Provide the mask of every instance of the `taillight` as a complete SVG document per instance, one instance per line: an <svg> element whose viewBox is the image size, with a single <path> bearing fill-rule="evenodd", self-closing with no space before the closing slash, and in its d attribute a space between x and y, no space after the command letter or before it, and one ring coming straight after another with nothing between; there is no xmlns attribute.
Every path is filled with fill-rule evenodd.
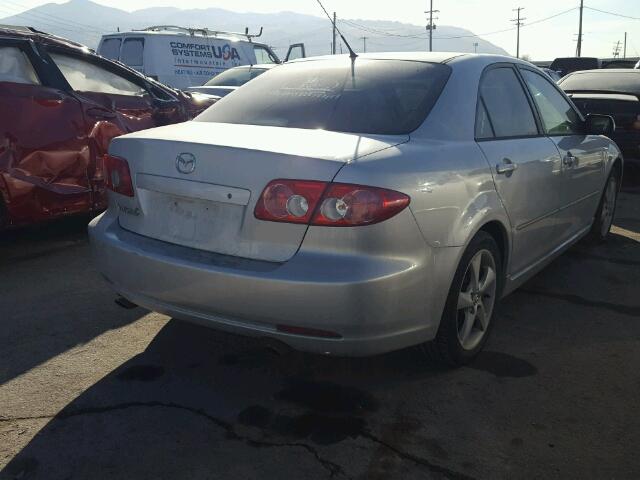
<svg viewBox="0 0 640 480"><path fill-rule="evenodd" d="M373 187L337 183L330 185L323 197L320 207L316 212L312 220L312 225L341 226L353 226L374 224L385 220L397 214L409 205L410 199L407 195L391 190Z"/></svg>
<svg viewBox="0 0 640 480"><path fill-rule="evenodd" d="M268 184L257 202L254 213L257 219L293 223L302 223L320 226L350 226L371 225L388 219L400 212L410 203L410 197L402 193L380 188L349 184L294 180L274 180Z"/></svg>
<svg viewBox="0 0 640 480"><path fill-rule="evenodd" d="M129 166L126 160L122 158L109 155L104 155L104 161L105 181L107 188L117 193L134 198L134 191Z"/></svg>
<svg viewBox="0 0 640 480"><path fill-rule="evenodd" d="M326 182L290 180L274 180L268 184L262 193L256 205L254 213L256 218L264 220L294 223L308 223L326 186Z"/></svg>

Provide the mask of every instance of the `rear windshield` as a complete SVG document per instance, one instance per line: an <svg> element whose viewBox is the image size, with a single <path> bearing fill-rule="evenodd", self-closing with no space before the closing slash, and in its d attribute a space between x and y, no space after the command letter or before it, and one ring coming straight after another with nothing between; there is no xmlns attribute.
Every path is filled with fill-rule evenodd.
<svg viewBox="0 0 640 480"><path fill-rule="evenodd" d="M390 60L356 59L353 65L349 59L342 58L333 60L298 62L277 67L250 82L241 89L219 101L199 116L195 121L274 126L372 134L407 134L414 130L422 123L437 100L450 74L450 68L446 65L412 61Z"/></svg>
<svg viewBox="0 0 640 480"><path fill-rule="evenodd" d="M268 70L263 68L241 67L237 68L233 68L221 73L205 83L205 86L241 86Z"/></svg>
<svg viewBox="0 0 640 480"><path fill-rule="evenodd" d="M572 92L581 91L606 91L622 93L628 93L640 95L640 72L631 71L629 72L607 72L605 69L592 72L576 73L564 78L561 82L560 85L563 90Z"/></svg>

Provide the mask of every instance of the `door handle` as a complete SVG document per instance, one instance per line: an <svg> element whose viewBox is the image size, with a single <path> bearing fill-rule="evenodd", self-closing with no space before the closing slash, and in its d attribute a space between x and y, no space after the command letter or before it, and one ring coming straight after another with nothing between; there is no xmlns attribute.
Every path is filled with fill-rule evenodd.
<svg viewBox="0 0 640 480"><path fill-rule="evenodd" d="M111 111L97 107L91 107L86 110L87 114L92 117L98 119L112 119L116 117L115 113Z"/></svg>
<svg viewBox="0 0 640 480"><path fill-rule="evenodd" d="M506 176L510 176L517 168L518 166L509 159L505 158L504 160L503 158L503 163L496 165L496 172L499 174L505 174Z"/></svg>
<svg viewBox="0 0 640 480"><path fill-rule="evenodd" d="M572 167L576 162L577 158L570 152L566 152L568 153L563 157L563 164L568 167Z"/></svg>
<svg viewBox="0 0 640 480"><path fill-rule="evenodd" d="M53 107L61 105L64 101L64 99L61 95L55 94L45 95L47 94L40 94L34 97L34 101L40 105L46 107Z"/></svg>

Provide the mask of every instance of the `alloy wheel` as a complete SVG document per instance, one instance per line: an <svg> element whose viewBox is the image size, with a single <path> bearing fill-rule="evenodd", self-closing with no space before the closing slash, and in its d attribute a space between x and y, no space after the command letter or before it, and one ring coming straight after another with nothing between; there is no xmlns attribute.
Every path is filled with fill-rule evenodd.
<svg viewBox="0 0 640 480"><path fill-rule="evenodd" d="M608 234L612 224L615 211L616 198L617 194L617 180L613 174L609 179L603 199L600 222L601 230L601 236L604 237Z"/></svg>
<svg viewBox="0 0 640 480"><path fill-rule="evenodd" d="M457 306L457 327L458 339L464 350L472 350L480 343L487 332L492 315L496 300L497 283L496 266L495 260L490 251L483 249L476 253L467 267L459 294Z"/></svg>

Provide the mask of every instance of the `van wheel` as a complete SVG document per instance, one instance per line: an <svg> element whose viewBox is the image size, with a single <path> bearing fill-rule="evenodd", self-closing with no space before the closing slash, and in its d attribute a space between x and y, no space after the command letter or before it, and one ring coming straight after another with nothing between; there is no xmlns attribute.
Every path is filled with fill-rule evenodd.
<svg viewBox="0 0 640 480"><path fill-rule="evenodd" d="M604 191L601 198L589 236L592 243L602 243L606 241L612 225L615 214L620 183L620 175L619 168L614 167L608 178Z"/></svg>
<svg viewBox="0 0 640 480"><path fill-rule="evenodd" d="M449 366L459 366L470 362L482 349L489 335L502 289L502 271L501 256L497 245L492 236L482 230L474 238L464 253L456 272L450 289L436 338L422 346L425 352L435 360Z"/></svg>

